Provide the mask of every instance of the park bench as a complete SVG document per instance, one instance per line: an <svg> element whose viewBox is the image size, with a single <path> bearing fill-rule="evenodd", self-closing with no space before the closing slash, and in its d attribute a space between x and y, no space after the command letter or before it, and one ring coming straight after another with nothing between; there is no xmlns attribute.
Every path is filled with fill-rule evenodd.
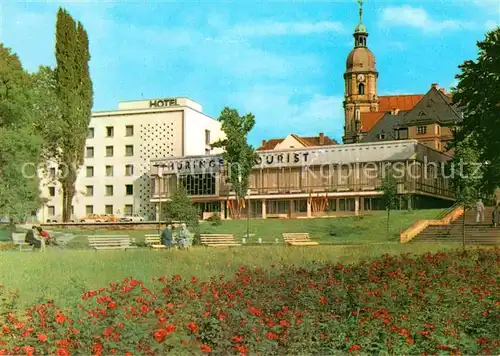
<svg viewBox="0 0 500 356"><path fill-rule="evenodd" d="M163 245L160 238L160 235L156 234L149 234L145 235L145 244L151 248L156 249L163 249L167 247Z"/></svg>
<svg viewBox="0 0 500 356"><path fill-rule="evenodd" d="M319 243L311 240L309 234L307 233L283 233L282 235L285 241L288 245L295 246L312 246L319 245Z"/></svg>
<svg viewBox="0 0 500 356"><path fill-rule="evenodd" d="M137 247L132 245L132 239L127 235L94 235L92 236L88 236L89 247L96 250L115 249L121 249L125 250Z"/></svg>
<svg viewBox="0 0 500 356"><path fill-rule="evenodd" d="M20 252L28 251L32 251L34 247L25 242L25 233L13 233L12 238L13 238L13 242L17 249L18 248Z"/></svg>
<svg viewBox="0 0 500 356"><path fill-rule="evenodd" d="M288 218L288 214L268 214L265 216L269 219L286 219Z"/></svg>
<svg viewBox="0 0 500 356"><path fill-rule="evenodd" d="M200 234L200 240L201 244L206 246L213 247L234 247L241 246L241 243L236 242L233 234Z"/></svg>

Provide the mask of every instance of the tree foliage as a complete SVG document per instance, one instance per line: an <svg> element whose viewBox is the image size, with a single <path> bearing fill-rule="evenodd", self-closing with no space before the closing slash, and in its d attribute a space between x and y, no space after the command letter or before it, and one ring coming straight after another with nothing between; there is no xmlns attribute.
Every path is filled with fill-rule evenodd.
<svg viewBox="0 0 500 356"><path fill-rule="evenodd" d="M58 158L60 169L59 179L63 190L63 221L70 221L72 201L76 191L75 184L78 169L83 163L85 142L87 135L93 101L93 93L89 70L90 55L88 45L88 36L81 22L76 23L67 11L60 8L57 15L56 32L56 58L57 66L55 72L57 84L57 94L59 101L61 113L61 119L59 123L61 134L59 144L60 154Z"/></svg>
<svg viewBox="0 0 500 356"><path fill-rule="evenodd" d="M225 107L217 120L222 123L222 129L226 137L212 144L212 148L220 148L224 150L222 154L226 167L229 181L238 201L244 198L248 189L250 175L255 162L256 155L254 149L247 141L248 134L255 125L255 119L254 115L250 113L244 116L240 116L237 110Z"/></svg>
<svg viewBox="0 0 500 356"><path fill-rule="evenodd" d="M191 228L196 228L198 225L198 212L192 201L187 194L185 187L183 185L179 185L171 197L171 200L166 203L164 207L162 215L165 220L171 222L178 222L185 223Z"/></svg>
<svg viewBox="0 0 500 356"><path fill-rule="evenodd" d="M500 145L500 27L486 34L485 40L477 42L478 50L478 56L476 60L468 60L458 67L462 70L456 77L459 81L457 86L454 90L453 99L455 103L459 105L464 115L461 131L461 137L460 141L468 139L472 136L475 142L473 146L480 148L478 157L472 157L479 162L488 163L485 167L482 179L482 184L488 193L492 192L500 183L500 156L497 151ZM470 145L470 141L464 145ZM468 152L463 154L467 156Z"/></svg>
<svg viewBox="0 0 500 356"><path fill-rule="evenodd" d="M37 209L40 204L39 182L36 169L40 161L40 154L42 142L41 138L36 131L36 112L31 104L30 77L23 69L18 57L0 43L0 176L0 216L8 217L11 222L25 218L32 211Z"/></svg>

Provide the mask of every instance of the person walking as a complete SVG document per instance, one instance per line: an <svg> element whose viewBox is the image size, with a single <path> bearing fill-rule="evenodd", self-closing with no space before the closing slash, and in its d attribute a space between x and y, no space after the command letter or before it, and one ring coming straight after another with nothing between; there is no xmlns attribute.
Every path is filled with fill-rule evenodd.
<svg viewBox="0 0 500 356"><path fill-rule="evenodd" d="M482 199L478 199L477 203L476 204L476 223L484 222L484 213L485 209Z"/></svg>
<svg viewBox="0 0 500 356"><path fill-rule="evenodd" d="M497 227L500 221L500 210L498 204L497 204L494 209L492 215L492 219L493 227Z"/></svg>
<svg viewBox="0 0 500 356"><path fill-rule="evenodd" d="M179 247L186 249L190 247L191 243L191 235L188 229L187 228L185 223L184 222L181 226L181 229L179 233Z"/></svg>
<svg viewBox="0 0 500 356"><path fill-rule="evenodd" d="M165 229L162 231L161 236L161 240L162 244L168 248L171 248L172 246L172 236L171 225L169 224L167 224Z"/></svg>

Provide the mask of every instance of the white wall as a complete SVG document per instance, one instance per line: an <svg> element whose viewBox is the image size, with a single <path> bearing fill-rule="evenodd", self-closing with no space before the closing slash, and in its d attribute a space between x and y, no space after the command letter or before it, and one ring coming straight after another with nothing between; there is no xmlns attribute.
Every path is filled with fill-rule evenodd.
<svg viewBox="0 0 500 356"><path fill-rule="evenodd" d="M225 136L221 129L221 124L217 121L199 112L189 108L187 108L185 112L185 143L186 141L184 156L197 155L205 155L205 150L210 148L210 146L205 144L205 130L210 130L210 143L214 143ZM210 154L216 153L220 153L221 149L211 150Z"/></svg>

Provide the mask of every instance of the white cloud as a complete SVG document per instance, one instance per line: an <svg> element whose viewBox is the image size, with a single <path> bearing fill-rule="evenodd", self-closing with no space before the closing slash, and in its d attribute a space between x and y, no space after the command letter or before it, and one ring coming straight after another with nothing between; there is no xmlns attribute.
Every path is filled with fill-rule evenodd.
<svg viewBox="0 0 500 356"><path fill-rule="evenodd" d="M447 30L473 29L477 28L477 24L466 21L459 21L450 19L444 20L436 20L432 18L425 9L413 7L408 5L397 7L388 7L383 10L381 20L381 26L386 27L394 26L395 27L409 27L418 29L427 34L436 33Z"/></svg>
<svg viewBox="0 0 500 356"><path fill-rule="evenodd" d="M243 24L235 26L230 30L230 33L242 37L278 36L293 35L305 35L329 33L338 33L343 32L343 26L341 22L323 21L319 22L273 22L257 23Z"/></svg>
<svg viewBox="0 0 500 356"><path fill-rule="evenodd" d="M492 20L488 20L485 24L485 29L489 31L494 29L499 26L498 23L498 22Z"/></svg>

